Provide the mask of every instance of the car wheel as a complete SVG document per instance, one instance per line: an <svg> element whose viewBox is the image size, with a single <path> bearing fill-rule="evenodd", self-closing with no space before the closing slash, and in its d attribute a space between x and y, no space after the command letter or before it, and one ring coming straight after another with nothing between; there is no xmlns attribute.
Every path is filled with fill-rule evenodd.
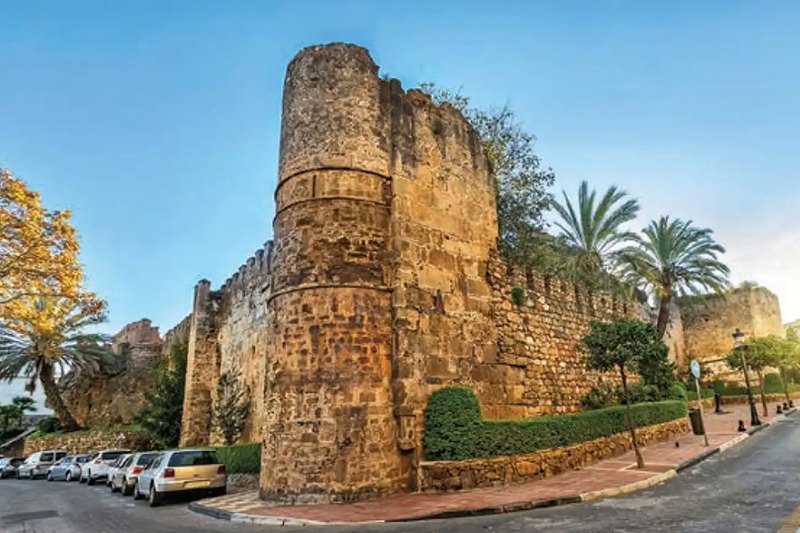
<svg viewBox="0 0 800 533"><path fill-rule="evenodd" d="M71 471L68 471L65 476L65 481L67 482L71 482L72 480Z"/></svg>
<svg viewBox="0 0 800 533"><path fill-rule="evenodd" d="M124 496L130 496L132 491L130 485L128 485L127 480L123 478L121 489L121 494Z"/></svg>
<svg viewBox="0 0 800 533"><path fill-rule="evenodd" d="M53 480L52 474L50 473L48 473L46 478L48 482L52 482Z"/></svg>
<svg viewBox="0 0 800 533"><path fill-rule="evenodd" d="M86 480L87 485L95 485L96 481L92 476L91 472L90 470L87 474L87 482Z"/></svg>
<svg viewBox="0 0 800 533"><path fill-rule="evenodd" d="M151 484L148 498L150 507L156 507L160 505L162 500L161 496L155 488L154 484Z"/></svg>
<svg viewBox="0 0 800 533"><path fill-rule="evenodd" d="M134 485L133 492L133 496L134 500L139 500L143 499L143 498L139 491L138 480L137 481Z"/></svg>

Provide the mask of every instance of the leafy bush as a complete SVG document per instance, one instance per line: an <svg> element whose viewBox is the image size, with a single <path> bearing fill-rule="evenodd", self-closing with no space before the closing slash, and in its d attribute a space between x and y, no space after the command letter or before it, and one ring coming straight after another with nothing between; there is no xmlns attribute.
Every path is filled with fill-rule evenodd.
<svg viewBox="0 0 800 533"><path fill-rule="evenodd" d="M58 418L54 417L50 417L40 420L37 424L37 429L40 434L44 434L53 433L60 430L61 428Z"/></svg>
<svg viewBox="0 0 800 533"><path fill-rule="evenodd" d="M674 400L687 401L687 392L686 388L683 384L675 382L670 388L669 395L669 400Z"/></svg>
<svg viewBox="0 0 800 533"><path fill-rule="evenodd" d="M603 408L618 404L619 397L617 388L601 380L597 385L591 388L580 400L581 406L585 409L590 410Z"/></svg>
<svg viewBox="0 0 800 533"><path fill-rule="evenodd" d="M764 388L767 393L784 393L784 384L779 373L768 373L763 376Z"/></svg>
<svg viewBox="0 0 800 533"><path fill-rule="evenodd" d="M259 473L261 464L261 443L252 443L218 447L216 448L219 458L226 466L226 470L228 474L239 473Z"/></svg>
<svg viewBox="0 0 800 533"><path fill-rule="evenodd" d="M182 345L172 345L169 358L162 358L152 368L153 382L151 388L145 392L146 403L134 418L134 422L140 427L150 440L154 447L164 449L177 446L180 436L185 384L187 357L187 348Z"/></svg>
<svg viewBox="0 0 800 533"><path fill-rule="evenodd" d="M445 387L435 391L429 396L424 415L425 419L423 441L423 448L427 457L469 457L473 450L472 438L475 431L479 430L482 424L480 406L477 399L471 390L465 387Z"/></svg>
<svg viewBox="0 0 800 533"><path fill-rule="evenodd" d="M548 448L562 447L627 431L624 406L616 406L573 414L546 416L515 420L482 420L479 403L471 390L461 387L440 388L432 394L426 406L423 442L424 455L427 460L459 460L529 453ZM631 411L636 427L642 427L666 422L684 417L687 412L685 402L675 400L632 405Z"/></svg>
<svg viewBox="0 0 800 533"><path fill-rule="evenodd" d="M511 299L514 304L519 307L523 305L525 300L525 290L520 287L514 287L511 291Z"/></svg>
<svg viewBox="0 0 800 533"><path fill-rule="evenodd" d="M635 383L629 384L628 389L628 399L631 404L647 402L651 402L665 400L670 391L666 391L666 395L662 393L657 386L644 383L640 381ZM617 392L619 401L620 404L624 404L624 391L620 387Z"/></svg>

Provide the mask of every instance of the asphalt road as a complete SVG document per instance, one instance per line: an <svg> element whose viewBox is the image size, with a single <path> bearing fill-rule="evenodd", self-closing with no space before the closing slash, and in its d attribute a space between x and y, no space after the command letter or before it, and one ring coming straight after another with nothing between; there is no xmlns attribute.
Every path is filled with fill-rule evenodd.
<svg viewBox="0 0 800 533"><path fill-rule="evenodd" d="M185 500L168 503L161 507L149 508L145 501L134 501L132 497L124 497L117 493L112 493L102 484L91 486L74 482L69 483L56 481L0 479L0 532L19 533L120 533L137 532L160 533L209 532L241 532L264 531L263 527L229 523L188 511Z"/></svg>
<svg viewBox="0 0 800 533"><path fill-rule="evenodd" d="M0 532L59 532L128 532L301 531L398 533L403 532L516 532L520 531L633 532L775 532L788 522L798 522L786 530L795 531L800 525L800 416L795 416L753 436L740 445L714 457L658 487L625 496L587 503L501 515L394 524L290 528L236 524L199 515L187 510L184 501L153 509L140 502L108 492L104 486L94 487L60 482L0 480Z"/></svg>

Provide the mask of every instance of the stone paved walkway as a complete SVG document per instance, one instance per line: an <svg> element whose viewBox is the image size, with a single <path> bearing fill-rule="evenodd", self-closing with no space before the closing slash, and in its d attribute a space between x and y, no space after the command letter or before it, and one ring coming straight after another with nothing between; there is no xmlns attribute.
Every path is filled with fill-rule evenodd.
<svg viewBox="0 0 800 533"><path fill-rule="evenodd" d="M675 470L716 448L725 449L748 436L737 432L738 419L744 420L749 430L749 410L745 405L725 406L729 413L716 416L711 409L704 409L706 427L709 438L709 448L704 446L703 437L689 433L671 441L654 444L641 450L647 466L642 470L637 470L633 451L584 468L534 482L495 488L482 488L451 493L420 493L397 495L379 499L347 504L311 505L284 507L269 507L261 503L255 491L202 500L191 508L200 512L216 512L221 516L227 513L238 513L237 519L260 521L258 517L278 523L282 520L330 523L342 523L410 520L451 515L494 513L554 505L564 502L589 500L614 495L659 483L675 475ZM767 424L774 420L774 404L770 404L771 416L761 418Z"/></svg>

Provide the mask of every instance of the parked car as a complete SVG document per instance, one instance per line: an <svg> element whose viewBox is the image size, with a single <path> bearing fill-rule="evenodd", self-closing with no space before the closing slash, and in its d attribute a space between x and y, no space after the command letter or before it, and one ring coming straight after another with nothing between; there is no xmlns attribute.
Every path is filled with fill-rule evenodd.
<svg viewBox="0 0 800 533"><path fill-rule="evenodd" d="M225 465L219 461L216 450L205 448L173 450L158 453L145 467L139 474L134 487L134 498L138 500L147 497L151 507L158 506L168 494L195 492L209 493L213 495L222 495L226 493L227 479Z"/></svg>
<svg viewBox="0 0 800 533"><path fill-rule="evenodd" d="M65 480L67 473L71 471L74 459L74 456L67 455L50 466L47 472L47 481L61 480Z"/></svg>
<svg viewBox="0 0 800 533"><path fill-rule="evenodd" d="M85 482L89 485L94 485L97 480L106 480L109 467L122 455L130 453L131 450L122 449L116 450L105 450L95 453L88 462L81 466L81 482Z"/></svg>
<svg viewBox="0 0 800 533"><path fill-rule="evenodd" d="M4 457L0 459L0 479L13 477L17 477L17 471L20 466L24 463L25 458L21 457Z"/></svg>
<svg viewBox="0 0 800 533"><path fill-rule="evenodd" d="M130 496L133 492L134 485L139 475L150 461L159 454L157 452L139 452L128 456L119 466L113 476L111 476L111 483L110 487L112 492L120 491L125 496Z"/></svg>
<svg viewBox="0 0 800 533"><path fill-rule="evenodd" d="M85 454L72 456L73 460L69 470L65 473L65 480L69 482L72 481L79 480L81 476L82 466L85 464L91 459L91 455Z"/></svg>
<svg viewBox="0 0 800 533"><path fill-rule="evenodd" d="M119 468L132 454L129 453L121 455L109 466L105 481L106 487L111 487L111 481L113 477L116 473Z"/></svg>
<svg viewBox="0 0 800 533"><path fill-rule="evenodd" d="M54 463L66 456L67 452L63 450L44 450L46 451L35 452L26 458L24 462L18 469L17 476L21 479L25 478L32 479L39 477L46 476L49 468Z"/></svg>

